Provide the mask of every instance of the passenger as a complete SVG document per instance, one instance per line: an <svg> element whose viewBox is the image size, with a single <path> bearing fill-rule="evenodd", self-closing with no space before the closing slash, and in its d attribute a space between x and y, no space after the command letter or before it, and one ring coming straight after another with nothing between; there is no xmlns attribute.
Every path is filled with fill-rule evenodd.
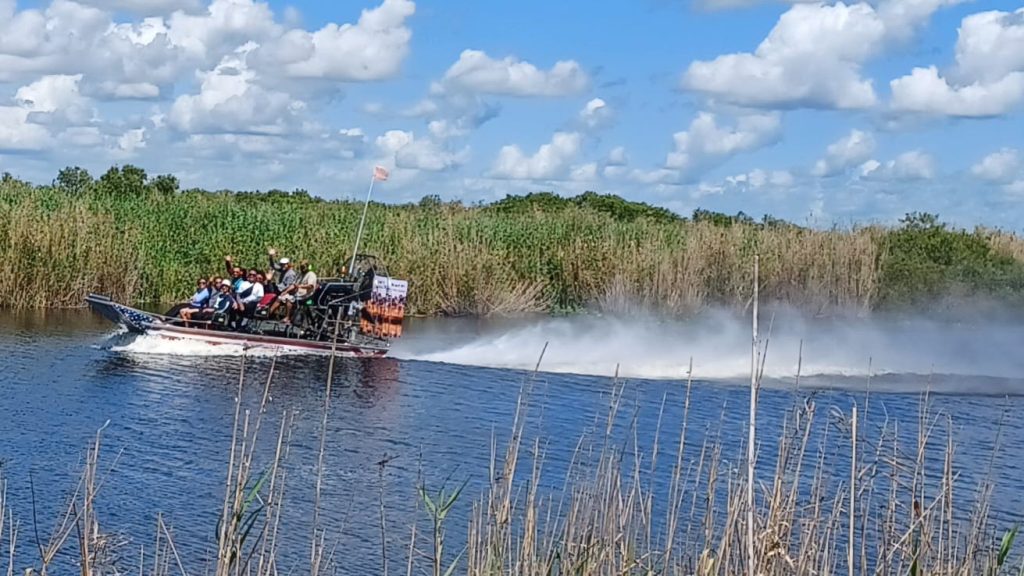
<svg viewBox="0 0 1024 576"><path fill-rule="evenodd" d="M299 267L302 276L296 285L295 298L294 304L298 304L301 308L315 292L318 285L318 279L307 260L301 260ZM291 312L289 308L288 313L289 318L291 318Z"/></svg>
<svg viewBox="0 0 1024 576"><path fill-rule="evenodd" d="M186 318L186 315L201 309L206 305L212 295L212 290L208 289L208 281L204 278L197 279L197 289L190 301L179 308L177 316L181 318Z"/></svg>
<svg viewBox="0 0 1024 576"><path fill-rule="evenodd" d="M234 301L233 306L233 310L237 311L241 311L243 307L241 300L249 294L253 283L249 281L248 276L244 271L241 271L241 276L233 281L232 285Z"/></svg>
<svg viewBox="0 0 1024 576"><path fill-rule="evenodd" d="M244 317L251 317L257 305L262 299L264 295L264 285L260 280L261 274L255 269L251 269L248 274L247 280L248 286L243 293L239 294L240 298L238 302L242 305L240 311Z"/></svg>
<svg viewBox="0 0 1024 576"><path fill-rule="evenodd" d="M229 324L236 329L240 327L242 319L251 314L250 303L252 310L262 296L262 286L256 282L258 271L252 268L237 284L238 288L234 291Z"/></svg>
<svg viewBox="0 0 1024 576"><path fill-rule="evenodd" d="M256 304L256 312L262 317L268 317L263 313L269 311L269 307L275 302L278 296L276 286L272 280L272 278L261 273L258 276L258 282L262 284L264 289L264 294L260 301Z"/></svg>
<svg viewBox="0 0 1024 576"><path fill-rule="evenodd" d="M297 278L297 274L291 261L287 258L281 258L275 265L272 260L274 255L272 248L271 263L275 270L280 276L280 280L275 286L277 290L278 298L272 305L268 316L274 317L282 303L287 304L294 301L295 282Z"/></svg>
<svg viewBox="0 0 1024 576"><path fill-rule="evenodd" d="M225 264L228 276L232 278L232 288L236 293L240 291L241 285L245 279L245 274L244 269L236 265L233 265L233 256L225 256Z"/></svg>
<svg viewBox="0 0 1024 576"><path fill-rule="evenodd" d="M300 264L299 269L302 274L302 276L298 283L296 295L296 300L300 300L307 297L311 296L318 286L318 279L315 273L312 269L307 260L303 260Z"/></svg>
<svg viewBox="0 0 1024 576"><path fill-rule="evenodd" d="M199 308L203 306L211 293L207 289L207 281L204 277L197 280L197 287L195 292L189 301L178 302L163 315L169 318L181 318L181 311L191 308Z"/></svg>
<svg viewBox="0 0 1024 576"><path fill-rule="evenodd" d="M206 307L199 310L190 312L186 320L186 327L190 321L210 321L218 313L229 313L233 302L233 298L231 292L231 283L227 280L222 280L219 284L219 291L212 296L209 300Z"/></svg>
<svg viewBox="0 0 1024 576"><path fill-rule="evenodd" d="M271 312L273 313L277 310L277 306L283 302L285 306L285 317L283 321L286 325L292 323L294 305L297 303L302 304L306 298L312 295L316 289L317 283L317 278L310 268L307 260L303 260L299 265L299 269L302 274L302 278L282 291L274 307Z"/></svg>
<svg viewBox="0 0 1024 576"><path fill-rule="evenodd" d="M274 272L274 282L277 288L277 294L281 293L295 282L297 278L297 274L289 258L283 257L275 263L274 259L276 256L276 250L271 248L268 253L271 268Z"/></svg>
<svg viewBox="0 0 1024 576"><path fill-rule="evenodd" d="M277 275L275 270L272 268L264 272L261 271L259 275L260 282L264 285L264 290L265 294L277 294L278 290L276 285L273 280Z"/></svg>

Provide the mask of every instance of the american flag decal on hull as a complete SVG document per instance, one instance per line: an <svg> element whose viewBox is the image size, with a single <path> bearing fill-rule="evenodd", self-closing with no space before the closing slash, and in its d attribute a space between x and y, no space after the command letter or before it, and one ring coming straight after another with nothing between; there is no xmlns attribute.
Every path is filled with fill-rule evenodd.
<svg viewBox="0 0 1024 576"><path fill-rule="evenodd" d="M140 328L147 324L155 322L155 318L142 312L114 303L113 304L114 308L121 314L123 318Z"/></svg>

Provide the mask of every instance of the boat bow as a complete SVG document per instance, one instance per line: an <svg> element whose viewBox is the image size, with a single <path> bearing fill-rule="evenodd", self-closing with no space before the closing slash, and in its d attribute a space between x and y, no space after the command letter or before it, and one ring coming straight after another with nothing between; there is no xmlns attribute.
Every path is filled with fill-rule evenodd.
<svg viewBox="0 0 1024 576"><path fill-rule="evenodd" d="M159 318L146 312L116 303L106 296L98 294L89 294L85 299L91 309L113 323L121 325L131 332L141 334L147 332L150 327L162 323Z"/></svg>

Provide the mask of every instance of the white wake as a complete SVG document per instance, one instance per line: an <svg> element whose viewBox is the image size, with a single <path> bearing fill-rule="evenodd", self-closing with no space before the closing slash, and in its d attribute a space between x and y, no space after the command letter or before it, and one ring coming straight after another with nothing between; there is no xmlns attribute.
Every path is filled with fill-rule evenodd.
<svg viewBox="0 0 1024 576"><path fill-rule="evenodd" d="M248 356L265 357L310 354L306 351L264 346L254 346L235 343L226 343L212 344L203 341L190 339L169 339L156 335L147 334L137 336L130 342L120 345L111 346L110 351L131 355L189 356Z"/></svg>
<svg viewBox="0 0 1024 576"><path fill-rule="evenodd" d="M548 319L517 327L492 327L460 334L456 331L409 330L407 338L395 345L392 355L403 359L500 368L534 369L546 342L541 371L609 376L617 370L623 377L661 379L687 377L692 357L694 379L749 379L751 364L751 320L726 313L710 312L688 322L666 321L649 318L635 319L587 317ZM775 379L793 378L798 374L809 376L862 376L887 374L988 376L1018 378L1024 375L1024 356L1017 353L1018 344L1024 341L1024 326L974 326L938 323L920 319L895 321L857 319L813 320L793 314L761 318L761 336L769 340L763 376Z"/></svg>

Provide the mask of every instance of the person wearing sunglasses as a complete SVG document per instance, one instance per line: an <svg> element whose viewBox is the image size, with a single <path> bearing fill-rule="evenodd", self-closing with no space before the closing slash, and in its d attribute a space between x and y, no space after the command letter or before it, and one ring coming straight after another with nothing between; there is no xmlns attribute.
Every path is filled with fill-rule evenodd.
<svg viewBox="0 0 1024 576"><path fill-rule="evenodd" d="M185 318L187 313L190 314L195 311L202 309L208 302L214 291L208 287L208 282L206 278L198 278L196 290L188 302L183 302L178 304L165 315L171 317Z"/></svg>

